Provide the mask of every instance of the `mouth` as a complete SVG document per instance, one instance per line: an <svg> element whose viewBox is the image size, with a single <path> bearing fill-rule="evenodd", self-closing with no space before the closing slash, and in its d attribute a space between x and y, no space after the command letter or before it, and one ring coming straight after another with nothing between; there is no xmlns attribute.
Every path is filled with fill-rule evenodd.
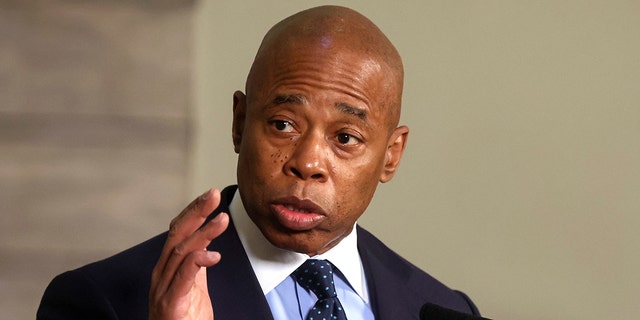
<svg viewBox="0 0 640 320"><path fill-rule="evenodd" d="M316 227L326 219L326 214L321 207L310 200L301 200L296 197L287 197L276 200L271 206L273 212L280 225L288 229L296 231L303 231L310 230Z"/></svg>

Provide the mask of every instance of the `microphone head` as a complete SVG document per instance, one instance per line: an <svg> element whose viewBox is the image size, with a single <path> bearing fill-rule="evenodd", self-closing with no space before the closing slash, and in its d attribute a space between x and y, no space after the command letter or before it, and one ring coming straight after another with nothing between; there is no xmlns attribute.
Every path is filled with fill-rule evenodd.
<svg viewBox="0 0 640 320"><path fill-rule="evenodd" d="M488 320L490 319L480 317L449 309L435 304L429 303L425 303L422 307L420 311L420 320Z"/></svg>

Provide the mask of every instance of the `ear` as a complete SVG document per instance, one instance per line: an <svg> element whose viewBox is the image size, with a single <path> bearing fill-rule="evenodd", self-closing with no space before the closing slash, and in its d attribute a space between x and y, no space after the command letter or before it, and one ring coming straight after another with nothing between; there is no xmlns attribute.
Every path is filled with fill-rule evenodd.
<svg viewBox="0 0 640 320"><path fill-rule="evenodd" d="M388 141L386 153L384 166L380 176L380 182L384 183L390 181L393 177L395 173L399 166L401 158L407 142L409 130L408 126L400 126L394 130L390 137Z"/></svg>
<svg viewBox="0 0 640 320"><path fill-rule="evenodd" d="M246 95L240 91L236 91L233 96L233 111L232 132L232 136L234 147L234 152L239 153L241 144L244 127L245 120L246 116Z"/></svg>

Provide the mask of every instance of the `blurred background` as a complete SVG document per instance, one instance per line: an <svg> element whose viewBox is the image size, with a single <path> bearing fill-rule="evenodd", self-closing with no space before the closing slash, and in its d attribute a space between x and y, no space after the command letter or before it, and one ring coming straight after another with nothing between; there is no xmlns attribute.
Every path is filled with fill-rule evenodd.
<svg viewBox="0 0 640 320"><path fill-rule="evenodd" d="M629 319L637 317L640 280L640 1L607 1L428 1L334 1L355 9L372 19L393 40L404 59L406 72L402 122L412 129L401 169L394 180L379 187L376 197L360 223L405 257L444 282L471 295L485 316L497 319ZM244 80L262 36L275 22L297 11L325 3L321 1L71 0L0 0L0 319L33 319L46 284L57 274L118 252L165 230L170 220L194 197L210 187L222 187L235 182L235 157L229 135L233 91L244 87Z"/></svg>

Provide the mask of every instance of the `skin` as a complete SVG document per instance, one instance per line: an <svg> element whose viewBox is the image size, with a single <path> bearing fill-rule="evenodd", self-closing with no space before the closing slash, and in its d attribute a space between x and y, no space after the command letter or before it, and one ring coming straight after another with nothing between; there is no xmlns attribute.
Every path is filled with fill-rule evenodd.
<svg viewBox="0 0 640 320"><path fill-rule="evenodd" d="M408 127L399 125L403 73L401 59L393 46L375 25L359 13L343 7L325 6L303 11L280 22L267 33L257 54L247 80L246 93L238 91L234 93L232 136L235 150L238 154L238 184L241 198L250 217L269 241L278 247L312 256L326 252L351 232L355 223L368 206L379 182L390 181L398 167L408 137ZM205 268L217 264L220 259L219 253L206 251L206 246L228 226L228 216L224 213L199 229L207 216L219 203L219 191L205 192L172 221L169 237L153 274L150 295L150 319L213 319L213 311L208 294Z"/></svg>
<svg viewBox="0 0 640 320"><path fill-rule="evenodd" d="M206 267L212 266L218 263L221 257L219 253L205 250L207 245L227 228L229 220L228 214L222 213L205 225L201 226L208 216L220 203L220 190L209 190L189 204L171 223L168 236L159 259L152 273L151 285L149 297L149 319L213 319L213 310L208 293L206 274Z"/></svg>

